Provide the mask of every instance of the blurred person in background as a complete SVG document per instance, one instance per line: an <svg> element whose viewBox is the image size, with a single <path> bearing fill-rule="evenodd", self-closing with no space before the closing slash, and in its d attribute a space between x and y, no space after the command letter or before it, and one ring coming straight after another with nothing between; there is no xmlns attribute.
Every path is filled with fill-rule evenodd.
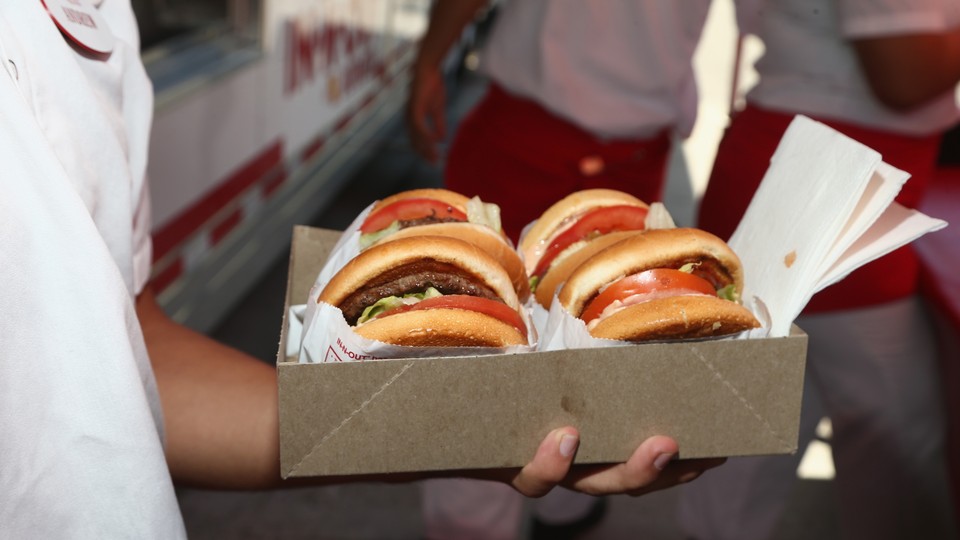
<svg viewBox="0 0 960 540"><path fill-rule="evenodd" d="M831 421L840 526L844 538L868 539L951 538L956 535L945 458L945 431L935 341L927 314L918 296L918 259L910 245L876 260L814 296L797 324L809 334L807 385L800 431L800 453L794 456L731 459L725 468L682 491L678 521L690 539L767 540L775 531L794 483L802 451L812 438L821 406ZM886 162L912 175L896 200L907 207L915 207L934 171L942 134L960 119L954 92L960 76L960 2L953 0L741 0L738 13L743 31L752 31L763 41L765 52L755 65L760 81L747 95L745 109L735 112L721 142L709 183L699 210L698 226L729 239L763 177L779 140L795 114L807 115L878 151Z"/></svg>
<svg viewBox="0 0 960 540"><path fill-rule="evenodd" d="M516 243L522 230L552 204L575 191L591 188L609 188L628 192L649 203L662 200L672 139L690 135L697 113L697 91L692 64L711 1L642 0L618 2L588 2L581 0L500 1L491 33L480 52L480 71L490 81L485 95L460 124L453 138L443 171L444 187L500 205L503 228ZM485 0L440 0L433 5L429 27L418 51L407 109L408 129L413 146L425 159L434 162L440 158L439 144L447 138L446 93L441 63L464 30L489 3ZM500 486L465 480L435 480L424 483L424 515L428 538L512 539L520 531L524 513L522 498ZM532 534L536 537L563 538L599 521L604 506L598 501L557 490L537 502Z"/></svg>
<svg viewBox="0 0 960 540"><path fill-rule="evenodd" d="M190 330L167 317L150 291L151 223L146 169L153 100L152 87L140 59L139 34L129 0L69 0L69 12L51 0L2 0L0 8L0 314L0 538L127 538L166 539L186 537L173 484L224 489L255 489L280 487L276 368ZM626 464L598 469L570 468L580 438L575 429L563 427L548 434L530 463L520 470L491 471L486 475L530 496L543 495L559 482L591 494L644 492L673 485L717 462L667 464L679 451L673 439L655 436L644 442ZM383 481L410 480L409 476L392 476Z"/></svg>
<svg viewBox="0 0 960 540"><path fill-rule="evenodd" d="M584 2L577 0L501 1L493 29L480 54L480 71L490 80L486 95L458 126L445 161L444 181L447 188L499 204L506 233L516 242L523 227L558 200L575 191L590 188L610 188L628 192L649 203L662 200L672 138L689 136L696 116L697 91L691 62L711 3L707 0L676 2L669 0L642 0L623 2ZM415 150L431 162L440 158L438 146L448 135L445 115L446 95L440 63L465 28L488 3L484 0L440 1L436 2L415 63L407 114L409 132Z"/></svg>

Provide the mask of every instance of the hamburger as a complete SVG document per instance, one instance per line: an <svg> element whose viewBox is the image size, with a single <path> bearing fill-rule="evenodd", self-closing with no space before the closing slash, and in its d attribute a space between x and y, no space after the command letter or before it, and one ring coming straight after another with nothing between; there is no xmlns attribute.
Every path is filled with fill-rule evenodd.
<svg viewBox="0 0 960 540"><path fill-rule="evenodd" d="M530 281L530 288L538 302L548 309L556 288L566 276L561 274L547 278L564 261L569 261L576 252L598 238L613 232L644 230L649 207L645 202L624 192L607 189L589 189L576 192L555 203L542 214L521 239L519 247ZM568 274L571 266L569 262L565 265ZM594 244L595 249L602 244Z"/></svg>
<svg viewBox="0 0 960 540"><path fill-rule="evenodd" d="M509 276L497 260L473 244L459 239L442 236L419 235L378 244L362 252L341 268L324 287L316 300L338 308L356 333L363 337L397 345L441 347L502 347L528 344L527 327L521 314L519 301Z"/></svg>
<svg viewBox="0 0 960 540"><path fill-rule="evenodd" d="M612 244L581 264L571 273L558 293L558 300L570 314L583 320L592 336L617 340L638 341L713 337L733 334L761 326L753 314L739 303L744 281L740 260L723 240L702 230L690 228L648 230Z"/></svg>
<svg viewBox="0 0 960 540"><path fill-rule="evenodd" d="M466 196L449 190L428 188L410 190L398 193L377 201L360 227L361 237L361 249L371 246L382 238L408 227L429 224L455 222L468 222L467 207L469 200Z"/></svg>
<svg viewBox="0 0 960 540"><path fill-rule="evenodd" d="M468 241L494 257L507 271L520 300L524 303L530 294L528 276L519 255L501 227L499 208L496 204L482 202L479 198L469 198L459 193L443 189L415 189L396 194L377 202L361 226L360 249L396 239L422 235L447 236Z"/></svg>

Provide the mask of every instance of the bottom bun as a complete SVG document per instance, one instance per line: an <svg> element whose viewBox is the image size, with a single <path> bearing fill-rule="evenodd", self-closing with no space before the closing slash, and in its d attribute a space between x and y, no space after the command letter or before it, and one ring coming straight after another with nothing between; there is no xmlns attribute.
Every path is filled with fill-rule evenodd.
<svg viewBox="0 0 960 540"><path fill-rule="evenodd" d="M456 347L505 347L513 345L528 345L527 337L514 327L495 318L478 312L458 309L438 308L413 311L374 319L354 328L355 332L365 338L403 346Z"/></svg>
<svg viewBox="0 0 960 540"><path fill-rule="evenodd" d="M590 332L594 337L618 340L637 341L700 338L728 335L759 327L759 323L749 310L737 303L708 296L689 295L661 298L629 306L598 322Z"/></svg>

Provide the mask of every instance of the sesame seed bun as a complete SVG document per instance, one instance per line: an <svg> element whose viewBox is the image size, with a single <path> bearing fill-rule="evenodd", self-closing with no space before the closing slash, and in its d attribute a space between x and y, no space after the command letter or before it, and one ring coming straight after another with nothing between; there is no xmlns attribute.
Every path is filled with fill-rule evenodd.
<svg viewBox="0 0 960 540"><path fill-rule="evenodd" d="M733 283L738 294L742 292L743 276L739 258L723 240L703 230L691 228L649 230L613 244L576 268L568 278L559 293L559 299L566 310L578 317L585 308L585 304L597 294L601 288L621 277L650 269L661 268L678 268L686 262L697 262L715 269L715 279L721 287Z"/></svg>
<svg viewBox="0 0 960 540"><path fill-rule="evenodd" d="M425 198L439 200L457 208L458 209L465 212L469 198L459 193L445 189L435 188L423 188L403 191L384 198L376 202L372 208L370 214L374 214L379 210L395 202L402 200L416 198Z"/></svg>
<svg viewBox="0 0 960 540"><path fill-rule="evenodd" d="M519 256L507 239L488 226L465 222L440 223L415 226L405 228L382 239L378 244L415 236L429 235L449 237L464 240L478 247L498 261L507 272L520 301L524 303L530 294L529 280L523 264Z"/></svg>
<svg viewBox="0 0 960 540"><path fill-rule="evenodd" d="M442 236L419 235L376 245L362 252L350 261L333 276L319 295L318 300L336 306L357 290L372 282L389 270L426 260L431 260L452 265L475 277L493 290L510 308L519 309L519 301L510 277L498 261L478 247L464 240Z"/></svg>

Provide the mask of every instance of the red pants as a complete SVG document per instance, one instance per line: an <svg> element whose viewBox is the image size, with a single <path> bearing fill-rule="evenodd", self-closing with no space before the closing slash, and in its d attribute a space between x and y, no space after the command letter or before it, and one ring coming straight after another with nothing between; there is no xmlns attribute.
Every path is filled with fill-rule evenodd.
<svg viewBox="0 0 960 540"><path fill-rule="evenodd" d="M523 227L535 219L552 204L572 192L589 188L609 188L628 192L647 202L661 201L671 140L666 131L649 140L601 140L547 111L533 101L511 95L492 83L486 96L464 119L458 129L449 153L444 175L447 188L500 205L504 230L516 242Z"/></svg>
<svg viewBox="0 0 960 540"><path fill-rule="evenodd" d="M724 238L732 235L768 167L771 158L793 116L749 106L734 117L720 144L708 186L699 210L698 226ZM906 246L860 268L841 281L816 294L807 306L806 313L862 307L898 299L915 292L918 284L919 261L911 246ZM878 151L885 162L912 175L897 198L898 203L910 208L915 208L934 170L942 134L920 137L900 135L821 118L814 118L836 130Z"/></svg>

